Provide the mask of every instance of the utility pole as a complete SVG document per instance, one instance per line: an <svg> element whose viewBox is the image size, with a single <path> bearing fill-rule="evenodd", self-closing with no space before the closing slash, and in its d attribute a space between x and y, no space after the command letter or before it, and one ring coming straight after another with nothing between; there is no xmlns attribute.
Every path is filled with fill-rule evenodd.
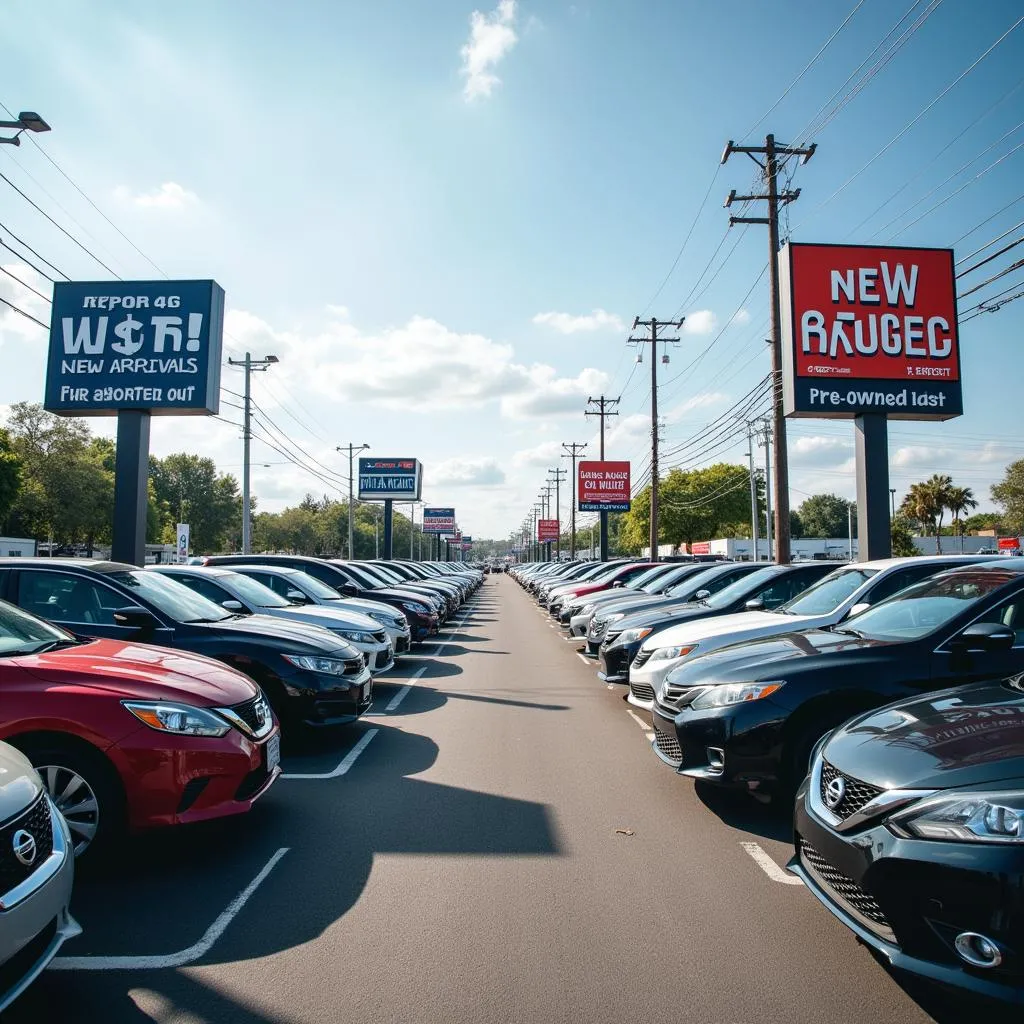
<svg viewBox="0 0 1024 1024"><path fill-rule="evenodd" d="M349 469L348 479L349 483L348 508L348 539L347 556L349 560L354 560L354 506L353 483L353 459L355 452L369 449L369 445L365 443L359 446L350 443L345 446L336 446L337 452L344 452L348 453Z"/></svg>
<svg viewBox="0 0 1024 1024"><path fill-rule="evenodd" d="M570 541L570 560L575 560L576 552L576 530L577 482L577 462L581 454L588 447L586 443L563 443L562 447L565 453L561 457L571 459L572 467L570 481L571 522Z"/></svg>
<svg viewBox="0 0 1024 1024"><path fill-rule="evenodd" d="M251 554L251 508L250 485L251 410L251 373L256 372L265 372L270 366L279 362L275 355L269 355L262 359L253 359L247 351L243 360L228 359L229 365L243 367L245 376L244 389L243 448L242 540L242 554Z"/></svg>
<svg viewBox="0 0 1024 1024"><path fill-rule="evenodd" d="M615 408L620 403L620 398L610 399L602 395L598 398L588 397L588 405L594 405L598 411L585 410L585 417L598 416L600 425L600 460L605 462L605 422L606 418L619 415ZM599 560L605 563L608 559L608 512L602 510L599 514L600 520L599 543Z"/></svg>
<svg viewBox="0 0 1024 1024"><path fill-rule="evenodd" d="M549 473L553 474L553 480L555 488L556 503L555 510L555 517L559 523L559 534L556 540L556 557L560 562L560 535L561 531L560 510L560 485L561 479L567 476L567 471L561 468L556 467L555 469L550 469Z"/></svg>
<svg viewBox="0 0 1024 1024"><path fill-rule="evenodd" d="M651 489L650 512L650 561L658 562L658 542L659 534L658 511L659 467L658 463L659 441L659 431L657 397L657 346L659 341L667 345L662 357L662 363L669 363L668 344L679 344L679 337L666 338L658 336L658 327L681 329L686 317L679 320L659 321L655 318L644 321L638 317L634 319L633 330L641 326L650 329L650 338L629 337L628 343L638 345L637 362L642 362L642 344L650 344L651 348Z"/></svg>
<svg viewBox="0 0 1024 1024"><path fill-rule="evenodd" d="M771 358L773 439L775 451L774 468L776 562L789 563L791 555L789 511L788 453L781 381L780 303L777 256L779 248L779 209L799 198L800 190L778 192L779 157L800 157L805 164L816 151L816 144L800 147L777 145L773 134L767 134L764 146L737 146L730 139L720 160L723 165L733 153L745 153L760 168L768 193L740 196L732 189L724 204L728 208L734 202L768 201L768 217L729 217L730 227L738 223L767 225L769 230L769 275L771 326ZM763 164L757 157L764 156Z"/></svg>
<svg viewBox="0 0 1024 1024"><path fill-rule="evenodd" d="M753 546L753 561L759 561L759 519L756 480L754 465L754 455L753 448L755 433L754 423L749 421L746 424L747 429L748 445L750 494L752 506L752 517L751 522Z"/></svg>
<svg viewBox="0 0 1024 1024"><path fill-rule="evenodd" d="M896 488L890 488L891 504L891 520L895 519L895 498Z"/></svg>
<svg viewBox="0 0 1024 1024"><path fill-rule="evenodd" d="M759 422L758 443L765 448L765 483L766 505L766 536L769 561L774 561L773 546L771 487L770 479L771 475L770 443L771 439L771 422L770 417L763 417Z"/></svg>
<svg viewBox="0 0 1024 1024"><path fill-rule="evenodd" d="M542 503L543 515L543 519L550 519L550 510L552 485L550 481L546 481L541 490L539 497ZM544 561L551 561L551 552L550 541L546 541L544 545Z"/></svg>

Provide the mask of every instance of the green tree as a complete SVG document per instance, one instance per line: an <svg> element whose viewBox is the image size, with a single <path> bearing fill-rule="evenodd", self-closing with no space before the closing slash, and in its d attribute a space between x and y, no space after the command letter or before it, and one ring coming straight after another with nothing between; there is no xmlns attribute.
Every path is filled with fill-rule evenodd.
<svg viewBox="0 0 1024 1024"><path fill-rule="evenodd" d="M1001 528L1014 535L1024 534L1024 458L1008 464L1002 481L991 487L991 495L994 502L1002 509Z"/></svg>
<svg viewBox="0 0 1024 1024"><path fill-rule="evenodd" d="M905 516L897 515L892 519L890 528L892 553L893 557L902 556L912 556L917 554L917 550L913 542L912 524Z"/></svg>
<svg viewBox="0 0 1024 1024"><path fill-rule="evenodd" d="M934 535L936 539L936 553L941 553L941 530L944 513L949 507L953 486L952 478L944 474L935 474L926 481L916 483L911 486L901 506L901 512L908 518L919 524L926 535Z"/></svg>
<svg viewBox="0 0 1024 1024"><path fill-rule="evenodd" d="M947 506L952 516L955 534L960 538L960 547L963 551L964 522L963 513L977 507L978 503L974 496L973 491L970 487L951 486L948 491L947 500Z"/></svg>
<svg viewBox="0 0 1024 1024"><path fill-rule="evenodd" d="M5 522L11 509L15 502L22 484L22 462L13 445L10 434L7 430L0 429L0 522Z"/></svg>
<svg viewBox="0 0 1024 1024"><path fill-rule="evenodd" d="M212 552L224 549L237 549L240 545L241 521L241 499L236 478L229 474L219 474L212 459L186 453L177 453L161 459L150 457L150 473L157 503L165 503L170 510L173 522L189 523L191 530L191 541L195 551Z"/></svg>
<svg viewBox="0 0 1024 1024"><path fill-rule="evenodd" d="M970 534L977 533L983 530L999 530L1001 525L1001 518L999 514L995 513L981 513L970 516L964 521L963 525L965 533Z"/></svg>
<svg viewBox="0 0 1024 1024"><path fill-rule="evenodd" d="M850 512L853 512L853 537L857 536L856 504L831 493L812 495L803 501L797 511L802 530L802 537L825 538L847 537L850 529Z"/></svg>

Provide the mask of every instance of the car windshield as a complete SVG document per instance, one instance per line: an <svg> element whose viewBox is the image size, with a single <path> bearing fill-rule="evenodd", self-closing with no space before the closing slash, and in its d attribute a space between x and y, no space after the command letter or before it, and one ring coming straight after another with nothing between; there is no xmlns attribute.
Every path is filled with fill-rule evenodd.
<svg viewBox="0 0 1024 1024"><path fill-rule="evenodd" d="M917 639L940 629L963 612L978 604L1006 584L1006 576L1001 573L975 570L966 572L957 572L929 579L903 590L893 597L848 619L843 628L866 638L885 641L901 641Z"/></svg>
<svg viewBox="0 0 1024 1024"><path fill-rule="evenodd" d="M653 583L668 572L664 565L660 565L653 567L629 580L624 584L624 588L635 590L644 590L648 584Z"/></svg>
<svg viewBox="0 0 1024 1024"><path fill-rule="evenodd" d="M0 657L8 657L33 653L55 645L76 642L70 634L47 622L4 602L0 602Z"/></svg>
<svg viewBox="0 0 1024 1024"><path fill-rule="evenodd" d="M726 607L738 600L751 594L764 584L780 575L779 567L775 566L768 566L761 569L753 571L730 584L706 600L708 606L716 609Z"/></svg>
<svg viewBox="0 0 1024 1024"><path fill-rule="evenodd" d="M345 563L341 568L344 573L352 578L355 582L363 587L371 589L382 589L384 586L383 582L361 567L357 569L350 563Z"/></svg>
<svg viewBox="0 0 1024 1024"><path fill-rule="evenodd" d="M246 602L257 607L290 607L290 602L266 586L240 573L234 573L229 577L222 579L226 586L232 589Z"/></svg>
<svg viewBox="0 0 1024 1024"><path fill-rule="evenodd" d="M288 574L284 577L288 583L303 591L308 595L318 599L331 601L342 600L342 597L338 591L303 571L297 571Z"/></svg>
<svg viewBox="0 0 1024 1024"><path fill-rule="evenodd" d="M110 578L139 596L141 602L148 603L173 620L179 622L213 622L222 621L231 617L231 613L175 580L151 571L132 570L110 574Z"/></svg>
<svg viewBox="0 0 1024 1024"><path fill-rule="evenodd" d="M792 615L818 615L832 613L869 579L876 574L878 570L860 567L844 567L829 574L777 609L780 613Z"/></svg>

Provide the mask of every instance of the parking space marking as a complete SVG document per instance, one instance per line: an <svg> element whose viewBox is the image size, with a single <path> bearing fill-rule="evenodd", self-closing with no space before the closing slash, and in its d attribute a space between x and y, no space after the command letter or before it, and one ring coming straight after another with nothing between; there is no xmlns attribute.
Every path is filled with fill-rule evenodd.
<svg viewBox="0 0 1024 1024"><path fill-rule="evenodd" d="M580 652L576 652L578 657L584 664L589 666L593 664L592 660Z"/></svg>
<svg viewBox="0 0 1024 1024"><path fill-rule="evenodd" d="M282 773L280 779L312 780L337 778L347 773L361 754L379 731L376 727L367 731L337 766L333 771L318 773Z"/></svg>
<svg viewBox="0 0 1024 1024"><path fill-rule="evenodd" d="M404 699L415 685L415 681L421 677L426 671L429 666L422 666L410 679L409 683L405 686L394 696L385 709L385 714L396 710Z"/></svg>
<svg viewBox="0 0 1024 1024"><path fill-rule="evenodd" d="M239 893L206 931L199 941L188 947L175 953L160 955L88 956L56 957L49 965L49 970L145 970L163 968L176 968L190 964L205 956L269 874L290 848L280 848L244 890Z"/></svg>
<svg viewBox="0 0 1024 1024"><path fill-rule="evenodd" d="M771 880L782 884L793 885L803 885L802 879L781 868L756 842L740 842L741 846L751 857Z"/></svg>
<svg viewBox="0 0 1024 1024"><path fill-rule="evenodd" d="M644 731L646 737L649 742L653 742L655 738L654 733L649 723L644 722L642 718L630 709L627 709L626 712Z"/></svg>

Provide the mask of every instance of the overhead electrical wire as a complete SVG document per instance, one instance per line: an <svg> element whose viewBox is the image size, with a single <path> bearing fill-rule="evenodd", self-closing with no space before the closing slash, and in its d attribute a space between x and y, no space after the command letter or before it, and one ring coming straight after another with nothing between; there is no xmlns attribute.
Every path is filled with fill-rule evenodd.
<svg viewBox="0 0 1024 1024"><path fill-rule="evenodd" d="M45 323L33 315L27 312L5 298L0 297L0 303L2 303L23 317L31 321L46 330L49 330L49 325Z"/></svg>
<svg viewBox="0 0 1024 1024"><path fill-rule="evenodd" d="M18 243L18 245L32 253L36 258L49 267L57 274L67 280L71 278L16 235L0 221L0 230ZM53 279L33 265L34 269L43 276L52 281ZM6 243L0 242L6 248L17 255L20 255ZM30 262L25 260L26 263Z"/></svg>
<svg viewBox="0 0 1024 1024"><path fill-rule="evenodd" d="M52 304L50 299L32 286L23 281L4 267L0 266L0 271L23 287L32 292L48 304Z"/></svg>

